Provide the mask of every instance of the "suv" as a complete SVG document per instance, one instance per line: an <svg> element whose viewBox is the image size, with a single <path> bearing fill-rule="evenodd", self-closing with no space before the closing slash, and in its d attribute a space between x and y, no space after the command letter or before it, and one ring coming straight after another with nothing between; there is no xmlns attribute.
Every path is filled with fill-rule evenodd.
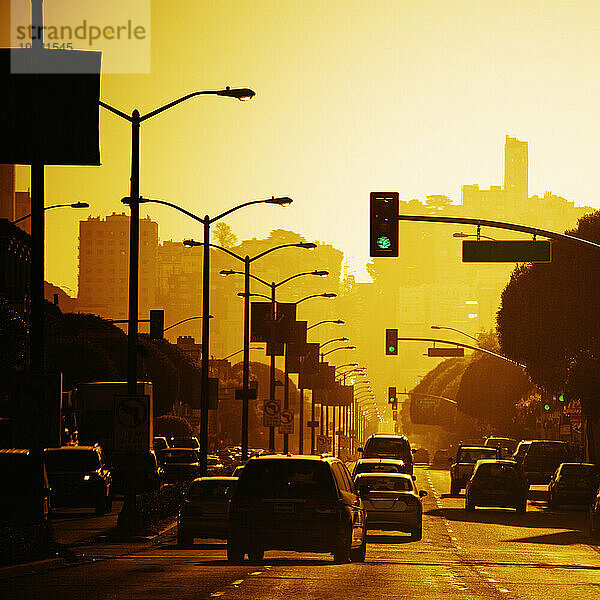
<svg viewBox="0 0 600 600"><path fill-rule="evenodd" d="M358 448L358 452L362 452L362 458L391 458L403 461L406 466L406 472L413 475L413 459L410 444L407 438L399 435L373 434L367 440L363 448Z"/></svg>
<svg viewBox="0 0 600 600"><path fill-rule="evenodd" d="M530 485L547 484L551 479L553 474L561 463L570 461L571 455L570 448L566 442L553 440L532 440L529 446L522 461L521 468L524 475Z"/></svg>
<svg viewBox="0 0 600 600"><path fill-rule="evenodd" d="M97 514L103 514L112 510L112 478L111 473L106 464L100 446L65 446L57 448L47 448L44 452L44 460L53 494L53 504L59 506L82 507L94 507Z"/></svg>
<svg viewBox="0 0 600 600"><path fill-rule="evenodd" d="M517 440L512 438L491 436L485 440L484 445L487 446L494 446L500 448L501 458L504 459L510 459L516 449L517 445Z"/></svg>
<svg viewBox="0 0 600 600"><path fill-rule="evenodd" d="M450 495L454 496L458 495L461 489L465 488L466 482L470 479L477 461L483 459L500 459L500 452L497 447L483 446L466 446L460 445L458 449L455 462L451 465L450 472L451 478L450 491Z"/></svg>
<svg viewBox="0 0 600 600"><path fill-rule="evenodd" d="M227 543L227 557L230 562L241 562L246 552L252 562L262 560L265 550L272 549L333 553L335 562L364 561L366 550L366 512L345 465L334 457L270 455L251 458L244 467L234 491L230 506L230 533Z"/></svg>

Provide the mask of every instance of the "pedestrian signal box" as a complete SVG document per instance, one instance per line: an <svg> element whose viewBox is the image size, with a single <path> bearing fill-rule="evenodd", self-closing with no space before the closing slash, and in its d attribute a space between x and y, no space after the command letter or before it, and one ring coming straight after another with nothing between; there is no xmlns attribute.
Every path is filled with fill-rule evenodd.
<svg viewBox="0 0 600 600"><path fill-rule="evenodd" d="M386 329L386 344L385 351L386 355L398 355L397 341L398 342L398 329Z"/></svg>
<svg viewBox="0 0 600 600"><path fill-rule="evenodd" d="M370 257L398 257L399 251L398 219L399 207L399 192L370 192Z"/></svg>

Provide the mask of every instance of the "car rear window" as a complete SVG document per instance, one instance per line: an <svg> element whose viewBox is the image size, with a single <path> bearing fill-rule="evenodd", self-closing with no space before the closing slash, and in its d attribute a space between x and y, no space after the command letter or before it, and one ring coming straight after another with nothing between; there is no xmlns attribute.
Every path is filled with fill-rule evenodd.
<svg viewBox="0 0 600 600"><path fill-rule="evenodd" d="M96 452L89 450L56 450L45 452L45 461L47 472L67 471L79 472L86 471L93 471L100 468L100 461Z"/></svg>
<svg viewBox="0 0 600 600"><path fill-rule="evenodd" d="M357 465L356 473L381 472L394 473L398 473L402 472L398 465L381 463L377 464L370 464L361 464Z"/></svg>
<svg viewBox="0 0 600 600"><path fill-rule="evenodd" d="M239 497L266 498L332 499L335 495L335 486L329 465L323 462L291 459L289 460L265 460L248 463L241 474L238 483L237 489Z"/></svg>
<svg viewBox="0 0 600 600"><path fill-rule="evenodd" d="M548 442L537 442L530 445L527 451L528 456L542 455L553 456L564 456L568 455L568 448L565 444Z"/></svg>
<svg viewBox="0 0 600 600"><path fill-rule="evenodd" d="M368 456L401 456L410 455L410 447L407 440L400 438L372 438L367 441L364 451L364 454Z"/></svg>
<svg viewBox="0 0 600 600"><path fill-rule="evenodd" d="M487 458L492 458L496 457L497 453L495 448L483 448L479 449L465 449L460 451L457 458L457 462L475 463L479 460Z"/></svg>
<svg viewBox="0 0 600 600"><path fill-rule="evenodd" d="M381 476L359 476L356 480L355 486L368 485L371 491L410 491L414 490L412 480L408 478L389 477Z"/></svg>
<svg viewBox="0 0 600 600"><path fill-rule="evenodd" d="M600 472L599 471L597 466L590 464L567 464L562 465L560 473L561 473L561 476L570 477L591 477L598 476Z"/></svg>
<svg viewBox="0 0 600 600"><path fill-rule="evenodd" d="M494 479L517 478L517 471L513 465L501 464L485 463L479 465L476 472L477 477L488 479Z"/></svg>
<svg viewBox="0 0 600 600"><path fill-rule="evenodd" d="M187 499L215 499L224 498L230 495L235 482L231 481L199 481L192 483L186 495Z"/></svg>

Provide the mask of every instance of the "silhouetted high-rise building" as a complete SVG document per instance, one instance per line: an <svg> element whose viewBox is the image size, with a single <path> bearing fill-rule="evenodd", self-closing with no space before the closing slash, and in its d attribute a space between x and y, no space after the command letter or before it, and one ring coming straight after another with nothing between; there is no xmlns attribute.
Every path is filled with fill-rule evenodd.
<svg viewBox="0 0 600 600"><path fill-rule="evenodd" d="M78 308L80 312L88 312L112 319L126 319L128 315L129 232L130 218L127 214L113 214L105 218L91 217L84 221L80 221L79 248L79 283ZM149 310L155 308L156 278L156 265L158 242L158 224L147 217L140 220L139 291L139 319L149 319Z"/></svg>

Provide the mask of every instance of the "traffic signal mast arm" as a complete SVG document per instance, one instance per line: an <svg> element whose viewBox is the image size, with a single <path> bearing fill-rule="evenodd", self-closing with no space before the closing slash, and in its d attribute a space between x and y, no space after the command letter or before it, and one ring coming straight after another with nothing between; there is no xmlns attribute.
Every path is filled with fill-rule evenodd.
<svg viewBox="0 0 600 600"><path fill-rule="evenodd" d="M573 236L547 230L512 223L490 220L460 217L429 216L423 215L398 215L398 221L412 221L459 224L468 224L516 231L530 234L534 236L538 235L552 239L568 241L600 250L600 244L587 240Z"/></svg>
<svg viewBox="0 0 600 600"><path fill-rule="evenodd" d="M500 359L504 360L524 369L527 367L519 363L497 353L495 353L480 347L462 343L451 341L432 338L403 337L397 337L398 341L418 341L449 344L481 352Z"/></svg>
<svg viewBox="0 0 600 600"><path fill-rule="evenodd" d="M442 396L423 393L413 392L397 392L397 394L411 396L419 396L438 399L446 401L453 404L457 405L456 401Z"/></svg>

